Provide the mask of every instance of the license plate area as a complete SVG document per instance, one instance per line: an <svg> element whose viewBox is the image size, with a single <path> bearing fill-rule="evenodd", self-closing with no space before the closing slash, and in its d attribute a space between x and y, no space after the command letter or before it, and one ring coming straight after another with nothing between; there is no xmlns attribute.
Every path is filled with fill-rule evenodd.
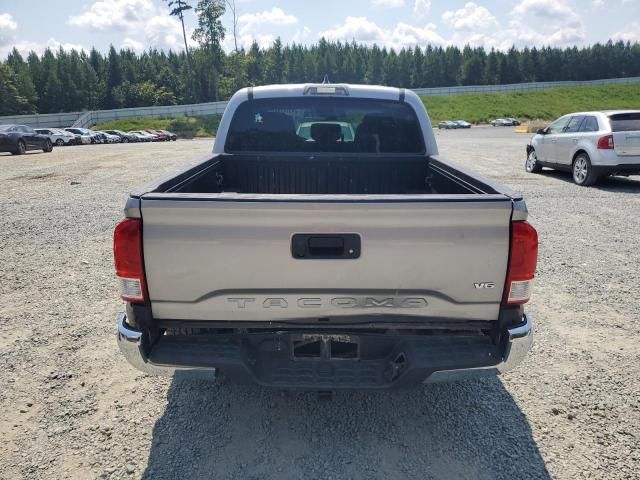
<svg viewBox="0 0 640 480"><path fill-rule="evenodd" d="M291 343L291 349L293 360L356 360L360 358L360 338L355 336L340 334L302 334L292 336Z"/></svg>

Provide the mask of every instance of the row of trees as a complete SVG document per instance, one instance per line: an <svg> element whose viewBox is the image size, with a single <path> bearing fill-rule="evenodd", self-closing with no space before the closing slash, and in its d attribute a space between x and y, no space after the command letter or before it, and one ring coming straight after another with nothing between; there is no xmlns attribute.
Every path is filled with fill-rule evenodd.
<svg viewBox="0 0 640 480"><path fill-rule="evenodd" d="M256 42L247 50L238 47L227 53L221 47L226 32L220 20L226 8L235 8L233 2L218 0L200 0L195 10L199 22L194 34L199 46L179 52L152 50L139 54L127 49L118 51L112 46L106 56L94 49L89 52L47 50L41 55L32 52L24 59L16 49L0 65L0 115L73 111L204 102L227 98L244 86L276 83L319 82L327 75L335 82L382 84L412 88L442 86L514 83L536 81L583 80L631 76L640 76L640 45L620 42L562 49L548 47L487 51L483 48L426 46L396 50L350 43L330 42L323 39L313 46L285 45L278 38L269 48L261 49ZM190 6L184 1L170 0L171 14L183 19Z"/></svg>

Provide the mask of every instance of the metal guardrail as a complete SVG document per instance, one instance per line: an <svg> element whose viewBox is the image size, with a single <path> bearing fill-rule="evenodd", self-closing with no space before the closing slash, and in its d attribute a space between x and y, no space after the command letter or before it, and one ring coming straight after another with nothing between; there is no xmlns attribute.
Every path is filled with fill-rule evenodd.
<svg viewBox="0 0 640 480"><path fill-rule="evenodd" d="M126 118L154 117L159 118L170 118L185 115L204 116L208 115L223 114L227 101L196 104L164 106L156 106L121 109L63 113L57 114L41 114L0 117L0 124L18 124L27 125L35 128L40 127L55 127L59 128L72 126L78 128L87 128L97 123Z"/></svg>
<svg viewBox="0 0 640 480"><path fill-rule="evenodd" d="M74 121L73 126L79 128L87 128L98 123L110 121L125 118L156 117L154 118L170 118L183 115L201 116L222 114L226 107L227 101L197 104L162 106L140 107L135 108L108 110L101 110L88 112L84 112Z"/></svg>
<svg viewBox="0 0 640 480"><path fill-rule="evenodd" d="M86 112L78 117L71 126L71 127L76 128L86 128L92 125L93 112L89 111L90 112Z"/></svg>
<svg viewBox="0 0 640 480"><path fill-rule="evenodd" d="M581 86L609 85L616 84L633 84L640 83L640 77L629 77L625 78L603 79L598 80L580 81L539 82L496 85L458 86L450 87L420 88L412 90L417 94L423 96L432 96L455 95L474 93L503 93L519 91L527 91L566 87Z"/></svg>
<svg viewBox="0 0 640 480"><path fill-rule="evenodd" d="M27 125L35 128L40 127L67 127L73 124L77 119L81 115L86 112L72 112L68 113L48 114L23 115L15 116L6 116L0 117L0 124L16 124Z"/></svg>
<svg viewBox="0 0 640 480"><path fill-rule="evenodd" d="M159 118L170 118L183 115L202 116L220 114L224 112L227 101L196 104L164 106L157 106L69 113L10 116L0 117L0 124L21 124L33 127L66 127L89 128L97 123L126 118L152 117ZM633 84L640 83L640 77L621 78L581 81L541 82L500 85L485 85L425 88L413 89L416 94L423 96L435 96L456 95L472 93L493 93L540 90L563 87L621 84Z"/></svg>

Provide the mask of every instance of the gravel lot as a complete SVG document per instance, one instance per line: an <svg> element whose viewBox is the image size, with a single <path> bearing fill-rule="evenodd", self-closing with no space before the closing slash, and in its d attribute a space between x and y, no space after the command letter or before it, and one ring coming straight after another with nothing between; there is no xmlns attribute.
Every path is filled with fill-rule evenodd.
<svg viewBox="0 0 640 480"><path fill-rule="evenodd" d="M640 310L638 303L640 276L640 177L608 180L592 189L574 186L567 174L548 172L536 176L524 173L524 147L529 136L514 134L511 129L476 128L438 133L441 154L523 192L541 240L538 282L529 309L536 323L535 347L523 366L501 378L383 393L339 392L331 402L322 402L313 394L287 394L255 387L145 377L128 366L117 350L114 336L116 315L120 310L112 267L111 236L129 190L210 150L211 140L180 141L173 143L55 148L52 154L32 153L22 157L0 154L0 432L0 479L129 478L168 479L218 478L223 479L359 479L636 478L640 469Z"/></svg>

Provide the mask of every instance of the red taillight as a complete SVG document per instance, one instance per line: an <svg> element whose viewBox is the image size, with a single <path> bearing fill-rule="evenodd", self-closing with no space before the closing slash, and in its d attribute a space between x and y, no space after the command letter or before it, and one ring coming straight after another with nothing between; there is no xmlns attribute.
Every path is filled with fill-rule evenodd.
<svg viewBox="0 0 640 480"><path fill-rule="evenodd" d="M536 269L538 252L538 237L535 228L525 221L519 221L511 223L511 244L508 270L504 293L503 301L508 304L522 304L528 302L531 294L532 283L534 278Z"/></svg>
<svg viewBox="0 0 640 480"><path fill-rule="evenodd" d="M116 274L120 282L121 292L121 298L126 301L138 303L143 303L147 301L148 295L147 296L142 250L142 219L127 218L118 224L115 229L114 236L114 255Z"/></svg>
<svg viewBox="0 0 640 480"><path fill-rule="evenodd" d="M598 149L614 149L614 142L613 135L602 136L598 141L597 146Z"/></svg>

